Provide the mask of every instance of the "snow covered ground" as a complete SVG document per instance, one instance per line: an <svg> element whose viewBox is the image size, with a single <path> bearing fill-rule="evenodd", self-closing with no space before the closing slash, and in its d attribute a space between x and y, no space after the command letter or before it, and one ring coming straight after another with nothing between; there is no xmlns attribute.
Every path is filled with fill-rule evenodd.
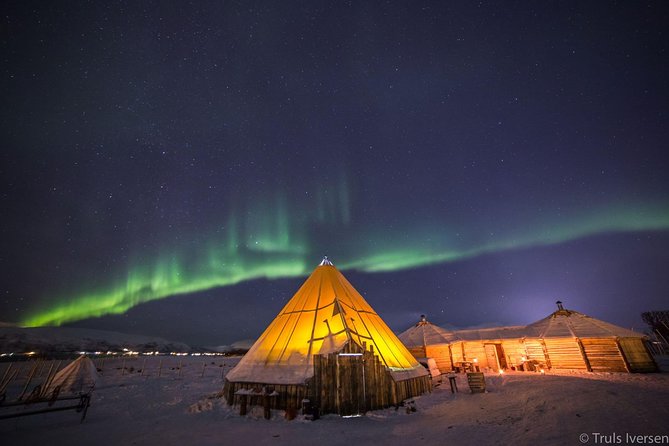
<svg viewBox="0 0 669 446"><path fill-rule="evenodd" d="M633 438L629 436L669 435L669 374L549 373L545 375L518 372L486 376L488 392L484 394L469 394L465 375L457 376L460 393L452 394L447 382L435 388L433 393L414 399L417 411L407 413L406 407L370 412L362 417L345 419L331 414L313 422L300 419L288 421L277 411L269 421L262 419L262 409L243 417L214 396L222 388L223 376L239 359L212 357L162 357L162 368L158 377L161 357L125 359L126 370L122 371L123 358L105 359L102 379L95 391L86 420L80 424L80 415L71 410L0 421L1 444L16 445L48 444L53 445L209 445L232 444L267 445L307 444L320 445L366 444L401 445L413 444L436 445L456 444L461 445L580 445L587 438L586 444L628 444L649 443L649 438ZM25 384L28 363L14 363L23 370L8 388L8 399L15 399ZM0 365L0 375L5 373L8 363ZM96 364L102 367L102 359L95 359ZM660 439L669 444L668 436Z"/></svg>

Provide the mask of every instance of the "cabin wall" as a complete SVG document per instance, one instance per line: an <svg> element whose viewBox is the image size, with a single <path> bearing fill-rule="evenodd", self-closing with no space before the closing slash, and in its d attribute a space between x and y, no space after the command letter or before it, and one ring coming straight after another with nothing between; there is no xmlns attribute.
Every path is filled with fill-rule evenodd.
<svg viewBox="0 0 669 446"><path fill-rule="evenodd" d="M542 340L538 339L525 339L524 344L526 355L527 361L531 361L543 366L547 366L548 364L546 357L544 353L545 347Z"/></svg>
<svg viewBox="0 0 669 446"><path fill-rule="evenodd" d="M649 352L643 339L639 338L622 338L618 340L622 354L623 354L629 366L630 372L655 372L659 370L652 356Z"/></svg>
<svg viewBox="0 0 669 446"><path fill-rule="evenodd" d="M596 372L654 372L658 370L657 366L648 350L643 338L584 338L580 339L572 338L515 338L498 340L459 341L449 344L452 367L458 367L462 361L472 362L476 358L481 371L487 368L496 369L497 364L491 364L485 350L486 344L501 345L508 366L519 368L523 357L538 367L572 370L590 370ZM436 349L442 345L428 346L426 348L426 357L446 358L445 345L443 354L439 354ZM438 361L439 370L444 370Z"/></svg>
<svg viewBox="0 0 669 446"><path fill-rule="evenodd" d="M547 353L551 363L551 367L555 369L587 370L587 366L582 354L581 349L576 339L572 338L546 338L544 340Z"/></svg>
<svg viewBox="0 0 669 446"><path fill-rule="evenodd" d="M505 356L507 365L509 368L514 367L517 371L523 363L523 358L527 359L527 354L525 344L523 339L507 339L500 342Z"/></svg>
<svg viewBox="0 0 669 446"><path fill-rule="evenodd" d="M450 349L448 344L433 344L425 347L425 357L434 359L441 373L445 373L452 370L453 366L450 355Z"/></svg>
<svg viewBox="0 0 669 446"><path fill-rule="evenodd" d="M465 361L472 362L476 359L476 363L480 368L482 370L487 367L496 369L497 368L496 364L490 365L488 362L483 342L481 341L472 341L470 342L464 342L465 356Z"/></svg>
<svg viewBox="0 0 669 446"><path fill-rule="evenodd" d="M423 346L414 346L412 347L407 347L407 348L412 355L416 358L425 358L429 357L427 353L427 349L431 347L427 346L429 347Z"/></svg>
<svg viewBox="0 0 669 446"><path fill-rule="evenodd" d="M450 345L450 349L452 361L454 367L460 362L464 361L464 342L455 342Z"/></svg>
<svg viewBox="0 0 669 446"><path fill-rule="evenodd" d="M589 338L585 339L581 339L584 351L593 372L628 372L624 359L619 349L615 339L597 338Z"/></svg>

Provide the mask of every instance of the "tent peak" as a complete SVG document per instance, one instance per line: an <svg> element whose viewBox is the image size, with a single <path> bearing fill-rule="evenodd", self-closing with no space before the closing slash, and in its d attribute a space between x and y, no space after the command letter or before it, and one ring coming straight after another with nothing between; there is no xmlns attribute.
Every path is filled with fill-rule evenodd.
<svg viewBox="0 0 669 446"><path fill-rule="evenodd" d="M574 312L572 311L564 308L563 304L559 299L556 303L558 310L553 313L553 317L560 315L569 316Z"/></svg>
<svg viewBox="0 0 669 446"><path fill-rule="evenodd" d="M415 325L417 326L426 325L430 323L427 320L426 315L422 314L421 313L420 318L419 322Z"/></svg>
<svg viewBox="0 0 669 446"><path fill-rule="evenodd" d="M332 262L329 260L327 256L324 256L322 260L319 265L320 266L328 265L329 266L334 266Z"/></svg>

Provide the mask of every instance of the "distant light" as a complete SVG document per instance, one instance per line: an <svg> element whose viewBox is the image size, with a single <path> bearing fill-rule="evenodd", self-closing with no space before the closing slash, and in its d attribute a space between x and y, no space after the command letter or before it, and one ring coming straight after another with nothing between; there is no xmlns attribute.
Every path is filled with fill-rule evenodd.
<svg viewBox="0 0 669 446"><path fill-rule="evenodd" d="M499 369L499 375L503 375L504 374L504 370L503 369Z"/></svg>
<svg viewBox="0 0 669 446"><path fill-rule="evenodd" d="M473 363L478 363L478 359L477 358L473 358Z"/></svg>
<svg viewBox="0 0 669 446"><path fill-rule="evenodd" d="M545 374L545 370L544 369L540 369L540 373L543 374Z"/></svg>

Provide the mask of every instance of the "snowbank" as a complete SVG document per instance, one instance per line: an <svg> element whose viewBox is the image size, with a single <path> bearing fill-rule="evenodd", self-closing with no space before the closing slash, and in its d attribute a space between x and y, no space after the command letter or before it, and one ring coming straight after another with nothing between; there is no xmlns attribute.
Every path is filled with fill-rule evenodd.
<svg viewBox="0 0 669 446"><path fill-rule="evenodd" d="M447 382L435 388L434 393L414 399L415 412L406 407L371 412L362 417L345 419L331 414L313 422L300 419L288 421L277 411L270 420L264 420L262 408L251 410L245 418L215 395L223 386L223 377L237 362L238 358L177 357L127 358L124 371L121 358L105 360L101 383L95 391L86 421L80 425L78 415L70 411L45 414L0 421L0 436L5 444L41 444L46 437L51 445L95 444L100 445L145 444L178 445L216 445L238 441L255 445L307 444L340 445L355 441L361 444L407 445L417 443L425 445L465 444L540 445L582 444L579 440L584 433L590 445L603 435L622 435L623 445L627 435L669 435L669 374L549 373L545 375L520 372L486 376L488 393L469 394L464 374L457 377L460 393L452 394ZM25 383L28 364L15 363L22 371L8 389L8 399L15 399ZM1 375L8 364L0 364Z"/></svg>

